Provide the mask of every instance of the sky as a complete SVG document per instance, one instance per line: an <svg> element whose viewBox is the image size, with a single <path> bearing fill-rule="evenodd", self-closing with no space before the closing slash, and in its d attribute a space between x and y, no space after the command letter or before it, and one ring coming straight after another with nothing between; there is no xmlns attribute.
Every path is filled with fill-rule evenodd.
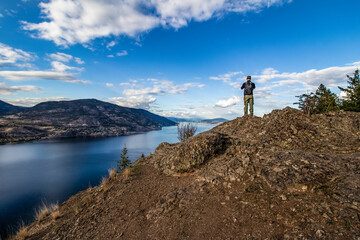
<svg viewBox="0 0 360 240"><path fill-rule="evenodd" d="M360 1L355 0L172 0L0 0L0 99L12 104L22 106L33 106L40 102L94 98L123 106L145 109L165 117L194 118L221 118L233 119L243 115L243 92L240 88L247 75L251 75L256 87L254 91L254 114L260 116L287 106L295 107L296 96L316 90L320 82L340 96L338 86L347 87L347 74L351 75L360 65L359 45L360 41Z"/></svg>

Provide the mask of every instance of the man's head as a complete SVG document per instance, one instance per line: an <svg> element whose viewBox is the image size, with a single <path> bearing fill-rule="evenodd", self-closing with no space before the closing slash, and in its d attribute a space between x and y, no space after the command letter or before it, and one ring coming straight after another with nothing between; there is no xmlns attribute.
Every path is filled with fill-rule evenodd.
<svg viewBox="0 0 360 240"><path fill-rule="evenodd" d="M251 76L247 76L247 81L251 81Z"/></svg>

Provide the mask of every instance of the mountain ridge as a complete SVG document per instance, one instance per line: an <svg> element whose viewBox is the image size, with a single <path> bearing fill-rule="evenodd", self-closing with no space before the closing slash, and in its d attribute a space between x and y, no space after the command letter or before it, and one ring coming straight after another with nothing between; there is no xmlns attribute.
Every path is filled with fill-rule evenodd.
<svg viewBox="0 0 360 240"><path fill-rule="evenodd" d="M165 126L170 126L175 125L175 123L163 117L156 115L145 110L123 107L110 103L104 102L94 99L79 99L81 100L63 101L53 101L40 103L31 108L19 109L15 109L6 113L0 117L0 131L1 129L0 139L3 143L10 142L25 141L51 138L88 137L105 137L126 135L153 130L158 130Z"/></svg>
<svg viewBox="0 0 360 240"><path fill-rule="evenodd" d="M8 103L4 101L0 100L0 115L3 114L4 114L11 111L15 109L22 108Z"/></svg>

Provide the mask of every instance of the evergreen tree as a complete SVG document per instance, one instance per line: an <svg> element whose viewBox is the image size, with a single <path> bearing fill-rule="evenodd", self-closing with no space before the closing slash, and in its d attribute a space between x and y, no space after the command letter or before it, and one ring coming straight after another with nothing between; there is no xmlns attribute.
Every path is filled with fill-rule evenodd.
<svg viewBox="0 0 360 240"><path fill-rule="evenodd" d="M359 73L359 69L356 69L354 73L353 77L347 75L348 81L349 86L346 88L339 87L340 90L346 93L346 97L342 100L342 104L341 108L346 111L353 111L360 112L360 84Z"/></svg>
<svg viewBox="0 0 360 240"><path fill-rule="evenodd" d="M337 95L331 92L330 89L326 88L323 84L320 84L315 94L315 106L314 113L322 113L330 111L339 110L339 107Z"/></svg>
<svg viewBox="0 0 360 240"><path fill-rule="evenodd" d="M293 104L297 104L299 105L299 109L303 111L303 113L304 113L310 116L313 112L314 113L315 108L316 100L314 93L311 92L310 94L304 94L297 96L295 96L299 98L299 101Z"/></svg>
<svg viewBox="0 0 360 240"><path fill-rule="evenodd" d="M131 166L131 162L128 157L127 155L128 149L124 146L120 155L120 160L117 161L117 165L118 171L119 172L124 169L129 168Z"/></svg>
<svg viewBox="0 0 360 240"><path fill-rule="evenodd" d="M326 88L325 85L322 84L320 84L314 95L313 91L309 94L303 94L299 96L295 96L299 98L298 102L293 104L298 104L300 109L301 110L306 114L310 115L314 113L316 114L319 113L324 113L330 111L339 110L339 103L337 95L331 92L330 89Z"/></svg>

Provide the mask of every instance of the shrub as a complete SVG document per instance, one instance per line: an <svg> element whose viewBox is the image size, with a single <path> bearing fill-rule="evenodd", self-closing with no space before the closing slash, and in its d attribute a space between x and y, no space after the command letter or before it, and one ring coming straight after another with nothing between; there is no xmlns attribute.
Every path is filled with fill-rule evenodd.
<svg viewBox="0 0 360 240"><path fill-rule="evenodd" d="M178 135L178 139L182 142L183 142L189 138L195 135L195 134L197 130L197 126L192 123L181 123L177 125Z"/></svg>

